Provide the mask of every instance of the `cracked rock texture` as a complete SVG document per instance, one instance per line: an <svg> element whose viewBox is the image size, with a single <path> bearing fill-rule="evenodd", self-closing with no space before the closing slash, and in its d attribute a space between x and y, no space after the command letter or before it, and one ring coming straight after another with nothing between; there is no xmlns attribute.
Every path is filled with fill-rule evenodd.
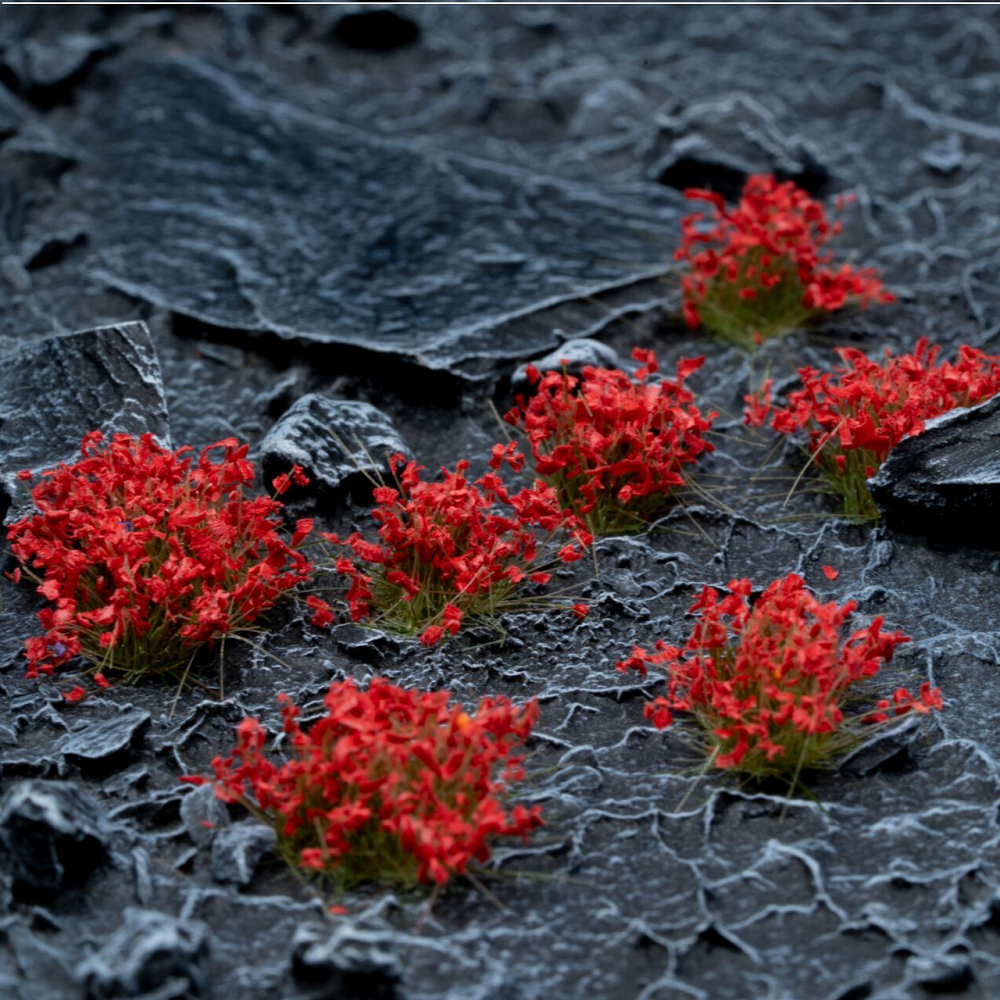
<svg viewBox="0 0 1000 1000"><path fill-rule="evenodd" d="M940 995L987 1000L1000 995L1000 715L998 556L974 528L993 515L967 509L964 545L907 522L872 530L842 524L807 477L786 504L800 456L740 426L741 397L769 370L779 388L793 385L797 366L829 364L836 344L904 350L925 333L953 352L963 341L997 353L1000 329L999 22L989 6L421 6L381 8L292 5L4 6L0 36L0 474L20 510L14 471L67 459L92 425L157 432L198 448L235 435L260 450L272 427L307 395L373 406L428 468L469 456L481 472L517 368L576 338L594 338L626 360L633 346L654 347L668 372L680 357L708 356L690 384L705 405L719 409L717 452L701 466L701 496L650 535L601 541L598 566L574 564L558 580L593 607L585 622L557 614L511 616L502 647L466 635L437 650L343 624L319 633L293 601L276 610L260 640L281 662L248 646L225 645L223 702L199 693L120 685L70 706L58 694L76 680L25 681L20 649L39 604L30 587L4 583L0 633L0 869L5 885L0 941L0 995L17 1000L194 996L256 1000L394 995L414 1000L921 1000ZM547 824L525 844L502 845L487 890L456 882L426 913L425 899L368 889L347 895L342 916L283 867L242 817L176 780L231 748L236 724L250 712L277 733L281 690L311 711L332 679L380 675L414 686L446 685L468 704L487 692L539 698L542 712L521 795L544 808ZM825 599L858 599L860 621L879 614L914 637L886 671L886 688L928 677L944 691L947 711L862 749L840 769L809 780L815 800L702 776L683 727L658 735L641 713L658 680L620 677L613 668L634 642L684 641L692 591L747 575L760 585L789 570L803 573ZM882 272L899 303L833 321L749 358L680 324L676 279L664 278L689 183L735 193L749 170L777 170L821 197L855 191L843 243ZM308 495L321 528L365 527L366 510L345 492ZM935 457L944 482L978 458L965 434ZM198 664L207 686L219 680L218 653ZM67 836L93 845L91 856L62 850Z"/></svg>

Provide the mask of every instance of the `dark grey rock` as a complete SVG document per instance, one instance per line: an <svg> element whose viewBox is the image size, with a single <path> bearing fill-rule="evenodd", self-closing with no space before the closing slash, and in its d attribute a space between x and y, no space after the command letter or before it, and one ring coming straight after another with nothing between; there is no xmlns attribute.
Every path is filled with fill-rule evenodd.
<svg viewBox="0 0 1000 1000"><path fill-rule="evenodd" d="M300 928L292 941L292 969L295 979L302 984L322 985L325 991L341 1000L392 1000L397 997L402 975L400 964L393 947L391 932L359 926L342 920L332 931L310 925Z"/></svg>
<svg viewBox="0 0 1000 1000"><path fill-rule="evenodd" d="M127 709L100 721L84 718L59 742L57 748L68 762L79 766L83 771L96 774L112 772L127 764L149 727L151 718L149 712L137 709Z"/></svg>
<svg viewBox="0 0 1000 1000"><path fill-rule="evenodd" d="M15 477L20 469L42 470L77 458L82 436L92 430L138 434L150 431L166 444L169 440L167 409L158 361L147 327L142 323L127 323L46 338L3 355L0 360L0 483L10 502L8 520L32 511L29 488Z"/></svg>
<svg viewBox="0 0 1000 1000"><path fill-rule="evenodd" d="M15 895L26 900L43 900L55 896L64 886L80 884L105 858L110 836L110 829L103 812L95 800L73 783L29 779L12 786L0 804L0 863L5 874L10 878Z"/></svg>
<svg viewBox="0 0 1000 1000"><path fill-rule="evenodd" d="M578 375L584 367L589 366L609 368L620 366L621 361L613 348L599 341L589 338L578 338L567 341L532 364L541 372L560 369L565 361L567 370L571 374ZM529 386L526 375L527 363L517 368L511 379L511 388L514 393L523 393Z"/></svg>
<svg viewBox="0 0 1000 1000"><path fill-rule="evenodd" d="M225 805L218 797L212 785L202 785L187 793L180 804L180 815L188 834L197 846L206 847L211 843L219 829L229 825L230 817Z"/></svg>
<svg viewBox="0 0 1000 1000"><path fill-rule="evenodd" d="M9 71L17 81L18 88L36 103L46 106L66 97L68 88L100 57L111 49L110 42L98 36L81 32L70 32L44 41L31 37L5 52L4 61Z"/></svg>
<svg viewBox="0 0 1000 1000"><path fill-rule="evenodd" d="M650 172L650 177L673 188L699 187L712 189L731 201L737 199L747 176L752 173L769 172L791 179L814 194L818 193L829 174L815 149L799 136L789 135L766 104L747 92L693 102L673 115L660 117L663 138L669 143L669 150ZM740 128L732 128L733 119L740 121Z"/></svg>
<svg viewBox="0 0 1000 1000"><path fill-rule="evenodd" d="M210 934L207 926L198 919L181 919L151 910L127 908L121 926L102 947L79 965L77 974L87 1000L121 1000L140 997L144 1000L182 1000L205 993L209 980Z"/></svg>
<svg viewBox="0 0 1000 1000"><path fill-rule="evenodd" d="M869 484L885 523L894 529L926 534L983 545L1000 545L1000 526L995 515L1000 503L1000 400L999 396L973 407L955 410L928 421L923 434L905 439L895 447Z"/></svg>
<svg viewBox="0 0 1000 1000"><path fill-rule="evenodd" d="M652 112L643 93L631 83L620 78L604 79L599 85L584 96L573 118L570 128L573 134L579 136L607 135L618 129L645 125Z"/></svg>
<svg viewBox="0 0 1000 1000"><path fill-rule="evenodd" d="M273 829L255 820L244 820L222 828L217 833L212 844L211 863L211 875L216 881L247 886L251 881L257 866L261 859L275 847L277 837Z"/></svg>
<svg viewBox="0 0 1000 1000"><path fill-rule="evenodd" d="M270 483L274 476L288 471L293 464L302 466L312 481L304 492L337 495L353 492L370 494L370 476L386 476L388 472L387 456L398 452L410 456L410 450L386 415L368 403L349 400L336 400L317 394L310 394L300 398L277 422L261 444L260 455L266 479ZM301 491L293 487L289 497L297 496Z"/></svg>
<svg viewBox="0 0 1000 1000"><path fill-rule="evenodd" d="M960 170L965 162L965 156L961 136L956 133L952 133L928 146L922 154L921 159L932 171L943 176L949 176Z"/></svg>

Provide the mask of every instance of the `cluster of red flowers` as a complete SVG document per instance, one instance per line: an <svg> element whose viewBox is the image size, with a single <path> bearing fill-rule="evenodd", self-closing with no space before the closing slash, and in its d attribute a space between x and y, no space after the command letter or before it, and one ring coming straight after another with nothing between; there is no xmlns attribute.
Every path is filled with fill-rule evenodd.
<svg viewBox="0 0 1000 1000"><path fill-rule="evenodd" d="M137 439L119 433L107 444L99 431L83 438L80 461L44 472L31 493L39 513L16 522L7 530L11 549L22 565L11 574L16 583L23 574L36 582L38 592L53 604L38 613L45 634L27 640L28 677L50 673L79 654L91 662L101 683L104 669L122 670L129 681L146 672L175 673L182 669L195 648L220 636L247 628L286 591L310 577L313 567L297 549L312 527L311 521L299 521L290 542L278 534L280 503L267 497L248 498L243 488L255 477L245 446L230 438L206 448L195 461L188 448L166 451L148 433Z"/></svg>
<svg viewBox="0 0 1000 1000"><path fill-rule="evenodd" d="M648 380L659 369L654 353L636 348L632 355L643 365L632 377L620 370L586 366L578 379L564 369L541 374L531 365L527 375L535 390L528 402L520 397L504 419L527 435L538 474L555 489L561 503L576 512L595 536L644 526L667 508L678 488L685 484L683 469L714 448L704 437L717 413L701 413L683 382L704 363L702 358L680 360L675 379Z"/></svg>
<svg viewBox="0 0 1000 1000"><path fill-rule="evenodd" d="M351 679L332 685L324 700L327 713L304 730L298 721L299 709L283 696L284 729L290 739L290 759L277 766L264 755L265 733L258 721L248 717L237 728L238 743L230 757L214 759L212 783L223 802L240 803L277 830L279 849L292 863L328 874L345 886L374 877L384 881L444 883L474 862L486 862L493 838L511 835L524 837L541 823L539 806L506 810L500 799L505 786L522 778L521 759L513 754L530 733L538 712L534 701L518 709L503 697L484 699L471 717L451 702L448 691L423 692L398 688L378 678L363 692ZM186 780L199 785L206 779L194 775Z"/></svg>
<svg viewBox="0 0 1000 1000"><path fill-rule="evenodd" d="M865 484L901 439L922 433L926 421L958 407L966 407L985 400L1000 391L1000 358L988 356L978 349L962 345L957 362L938 362L939 348L930 346L925 338L918 342L913 353L894 356L888 350L882 363L872 360L856 348L840 348L837 353L845 364L826 374L809 367L799 370L803 387L789 394L786 407L772 409L769 380L756 395L746 397L745 423L756 427L768 421L778 433L791 434L808 429L810 453L844 501L846 514L874 518L878 513Z"/></svg>
<svg viewBox="0 0 1000 1000"><path fill-rule="evenodd" d="M842 630L856 604L822 603L806 589L802 577L792 574L772 582L752 605L750 580L731 580L726 596L707 586L689 609L698 617L684 650L658 642L654 653L638 647L616 667L623 672L633 668L644 675L651 663L667 671L667 694L646 705L646 714L660 730L672 724L674 711L691 712L703 726L715 765L757 777L771 775L792 776L793 783L800 772L823 764L857 738L847 721L886 721L888 702L879 702L877 712L846 721L843 706L856 683L874 675L899 644L909 640L900 632L883 632L881 617L842 640ZM896 714L942 708L940 692L925 684L916 698L900 687L894 698Z"/></svg>
<svg viewBox="0 0 1000 1000"><path fill-rule="evenodd" d="M555 566L580 560L593 538L572 512L562 508L555 490L541 482L517 492L509 491L496 471L505 463L520 471L525 460L512 445L496 445L490 463L492 472L471 483L466 477L469 462L459 461L454 470L442 469L440 482L426 482L419 477L423 467L397 454L390 463L398 487L376 487L373 519L379 524L377 543L356 532L343 539L332 533L321 533L329 543L347 548L353 556L341 555L333 561L333 571L350 581L346 599L352 620L366 619L405 632L418 632L424 645L433 645L447 633L455 635L466 617L491 617L518 605L517 589L525 582L546 585ZM318 625L333 619L329 604L316 598L310 602ZM584 604L572 608L579 615L587 613Z"/></svg>
<svg viewBox="0 0 1000 1000"><path fill-rule="evenodd" d="M685 320L692 329L702 324L717 334L749 348L770 337L784 333L817 316L839 310L848 304L888 303L894 301L871 268L832 267L832 255L822 249L841 229L840 223L830 223L824 206L790 181L779 182L769 173L749 176L738 205L728 209L722 196L702 189L687 189L684 197L710 204L710 216L701 211L683 217L681 242L674 259L688 263L689 271L682 278Z"/></svg>

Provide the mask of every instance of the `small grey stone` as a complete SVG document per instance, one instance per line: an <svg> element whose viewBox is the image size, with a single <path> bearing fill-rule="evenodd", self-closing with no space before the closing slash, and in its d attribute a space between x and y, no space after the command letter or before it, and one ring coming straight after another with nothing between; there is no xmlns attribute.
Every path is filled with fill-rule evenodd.
<svg viewBox="0 0 1000 1000"><path fill-rule="evenodd" d="M303 467L312 481L307 490L311 493L341 494L359 489L370 491L367 475L386 475L388 471L387 455L398 452L409 455L409 449L386 415L370 404L358 401L337 400L318 394L309 394L302 397L281 417L262 442L260 452L263 467L268 483L274 476L288 471L295 464Z"/></svg>
<svg viewBox="0 0 1000 1000"><path fill-rule="evenodd" d="M87 1000L118 1000L122 998L141 997L145 1000L178 1000L203 994L208 982L209 934L207 926L199 920L180 920L163 913L135 908L127 908L121 926L99 950L79 964L77 974Z"/></svg>
<svg viewBox="0 0 1000 1000"><path fill-rule="evenodd" d="M532 364L541 372L560 369L563 361L567 362L567 371L571 374L577 375L588 365L597 367L612 368L621 366L620 358L611 347L599 341L587 337L569 340ZM527 363L516 368L511 380L512 390L516 393L523 393L528 387L527 372Z"/></svg>
<svg viewBox="0 0 1000 1000"><path fill-rule="evenodd" d="M98 721L87 719L60 740L58 748L68 762L78 765L82 770L91 773L113 769L129 756L131 750L140 744L143 736L150 724L150 714L144 710L128 709L109 718Z"/></svg>
<svg viewBox="0 0 1000 1000"><path fill-rule="evenodd" d="M206 847L213 839L218 829L229 825L230 819L227 809L216 794L212 786L206 784L195 789L184 796L180 806L181 819L190 838L199 847Z"/></svg>
<svg viewBox="0 0 1000 1000"><path fill-rule="evenodd" d="M20 782L9 790L0 805L0 865L11 879L15 895L27 900L52 898L65 884L80 884L105 857L110 837L110 829L103 812L97 802L73 783L35 779Z"/></svg>
<svg viewBox="0 0 1000 1000"><path fill-rule="evenodd" d="M603 81L595 88L585 95L570 125L571 133L579 137L606 135L625 125L646 120L652 112L644 95L635 86L620 78L611 78Z"/></svg>
<svg viewBox="0 0 1000 1000"><path fill-rule="evenodd" d="M218 831L213 843L210 866L212 877L218 881L246 885L252 880L257 865L263 856L275 847L276 835L273 829L254 820L243 820Z"/></svg>
<svg viewBox="0 0 1000 1000"><path fill-rule="evenodd" d="M961 136L956 133L952 133L928 146L921 155L922 161L935 173L946 176L954 173L962 167L965 161L965 156Z"/></svg>
<svg viewBox="0 0 1000 1000"><path fill-rule="evenodd" d="M358 926L344 921L331 931L313 926L302 927L297 931L292 944L292 969L296 980L301 983L320 983L340 1000L391 1000L397 996L401 973L399 962L392 948L392 932Z"/></svg>

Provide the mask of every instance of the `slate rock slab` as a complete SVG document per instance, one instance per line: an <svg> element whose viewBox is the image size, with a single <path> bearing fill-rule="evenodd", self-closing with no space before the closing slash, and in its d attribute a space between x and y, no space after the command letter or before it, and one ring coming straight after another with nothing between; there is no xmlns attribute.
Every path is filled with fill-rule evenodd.
<svg viewBox="0 0 1000 1000"><path fill-rule="evenodd" d="M106 855L111 830L101 808L91 796L72 783L30 779L14 785L0 803L0 866L11 879L14 892L19 898L44 900L55 896L63 886L81 883Z"/></svg>
<svg viewBox="0 0 1000 1000"><path fill-rule="evenodd" d="M119 1000L142 997L146 1000L179 1000L204 994L209 978L210 937L208 928L202 921L175 918L163 913L131 907L125 910L123 924L98 951L83 961L76 971L87 1000Z"/></svg>
<svg viewBox="0 0 1000 1000"><path fill-rule="evenodd" d="M1000 545L1000 439L1000 400L999 396L973 407L957 409L928 421L923 434L905 439L895 447L869 484L886 524L893 528L982 545Z"/></svg>
<svg viewBox="0 0 1000 1000"><path fill-rule="evenodd" d="M261 443L260 455L267 483L296 464L302 467L311 480L309 487L291 489L289 496L324 494L328 497L347 493L370 494L371 483L367 476L385 476L389 474L387 456L398 452L411 456L410 450L387 416L371 404L353 400L337 400L318 394L309 394L300 398L277 422Z"/></svg>
<svg viewBox="0 0 1000 1000"><path fill-rule="evenodd" d="M644 185L588 186L380 137L293 103L287 92L272 93L206 62L180 55L175 60L144 56L123 66L130 85L113 91L67 132L86 160L74 174L76 210L89 220L90 242L80 256L80 266L118 290L218 327L273 334L319 350L333 343L399 355L418 365L441 369L467 358L510 358L537 351L536 333L512 326L493 332L504 321L661 270L667 255L659 237L680 204L675 194Z"/></svg>
<svg viewBox="0 0 1000 1000"><path fill-rule="evenodd" d="M10 519L32 511L29 486L15 478L20 469L39 471L77 458L84 433L94 430L134 434L152 432L163 443L169 442L167 409L158 360L146 324L138 322L103 327L46 338L0 356L0 489L0 505Z"/></svg>
<svg viewBox="0 0 1000 1000"><path fill-rule="evenodd" d="M141 743L144 733L149 729L151 718L148 711L137 709L127 709L110 717L99 721L84 717L59 743L57 748L69 763L77 765L85 772L95 774L114 772L127 762L132 753Z"/></svg>

